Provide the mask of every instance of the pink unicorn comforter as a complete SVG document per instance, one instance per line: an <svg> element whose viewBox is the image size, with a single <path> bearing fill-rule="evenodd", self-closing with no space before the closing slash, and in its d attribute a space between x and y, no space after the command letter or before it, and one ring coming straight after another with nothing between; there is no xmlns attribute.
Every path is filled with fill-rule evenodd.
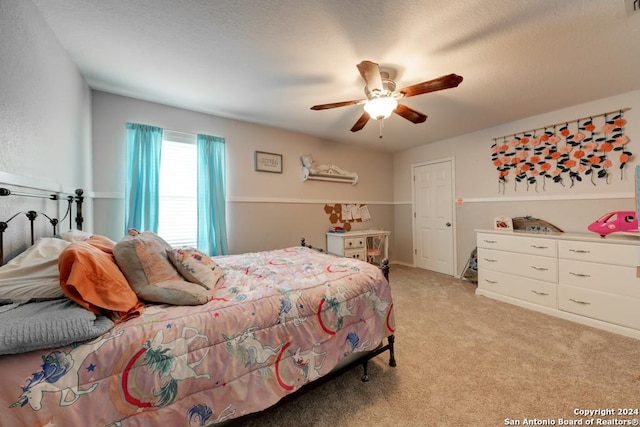
<svg viewBox="0 0 640 427"><path fill-rule="evenodd" d="M295 247L287 249L214 258L226 273L211 301L201 306L150 305L142 316L119 324L107 333L89 342L53 349L0 357L0 376L4 385L0 388L1 426L151 426L203 426L225 421L265 409L302 386L328 373L343 359L351 354L375 349L394 329L393 307L389 285L377 267L360 261L323 254L307 248Z"/></svg>

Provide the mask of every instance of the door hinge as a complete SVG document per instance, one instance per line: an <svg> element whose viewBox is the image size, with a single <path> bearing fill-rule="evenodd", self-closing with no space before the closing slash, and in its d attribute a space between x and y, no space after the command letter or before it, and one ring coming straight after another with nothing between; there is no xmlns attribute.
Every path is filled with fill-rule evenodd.
<svg viewBox="0 0 640 427"><path fill-rule="evenodd" d="M414 254L417 255L417 249L414 249Z"/></svg>

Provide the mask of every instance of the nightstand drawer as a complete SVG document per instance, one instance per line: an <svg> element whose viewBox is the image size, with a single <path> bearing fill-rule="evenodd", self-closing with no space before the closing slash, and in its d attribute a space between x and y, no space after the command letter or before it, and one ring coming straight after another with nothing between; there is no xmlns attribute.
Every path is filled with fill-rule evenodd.
<svg viewBox="0 0 640 427"><path fill-rule="evenodd" d="M366 259L366 252L363 247L358 249L345 249L344 252L344 257L357 259L364 260Z"/></svg>
<svg viewBox="0 0 640 427"><path fill-rule="evenodd" d="M351 249L360 248L364 248L365 246L366 238L364 237L355 237L351 238L344 238L344 243L345 253L346 255L346 250Z"/></svg>

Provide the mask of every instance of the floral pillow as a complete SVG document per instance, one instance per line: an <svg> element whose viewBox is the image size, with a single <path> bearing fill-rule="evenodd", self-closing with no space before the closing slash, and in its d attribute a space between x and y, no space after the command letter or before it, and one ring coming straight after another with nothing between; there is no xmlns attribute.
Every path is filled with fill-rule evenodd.
<svg viewBox="0 0 640 427"><path fill-rule="evenodd" d="M201 285L208 289L213 289L219 281L224 275L222 268L215 263L210 257L196 249L189 248L167 250L168 257L181 275L190 282Z"/></svg>
<svg viewBox="0 0 640 427"><path fill-rule="evenodd" d="M208 292L203 286L187 281L177 270L168 258L167 252L173 248L159 236L149 231L141 232L131 229L128 234L115 245L113 252L116 261L130 285L140 299L150 302L163 303L177 305L192 305L205 304L209 299Z"/></svg>

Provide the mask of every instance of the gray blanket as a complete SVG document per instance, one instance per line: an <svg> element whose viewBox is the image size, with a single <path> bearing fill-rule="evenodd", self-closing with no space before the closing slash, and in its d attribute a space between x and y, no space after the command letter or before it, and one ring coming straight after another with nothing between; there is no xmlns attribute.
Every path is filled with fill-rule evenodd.
<svg viewBox="0 0 640 427"><path fill-rule="evenodd" d="M98 316L66 298L52 300L26 303L0 313L0 354L16 354L34 350L58 347L94 338L110 330L115 324L105 316Z"/></svg>

